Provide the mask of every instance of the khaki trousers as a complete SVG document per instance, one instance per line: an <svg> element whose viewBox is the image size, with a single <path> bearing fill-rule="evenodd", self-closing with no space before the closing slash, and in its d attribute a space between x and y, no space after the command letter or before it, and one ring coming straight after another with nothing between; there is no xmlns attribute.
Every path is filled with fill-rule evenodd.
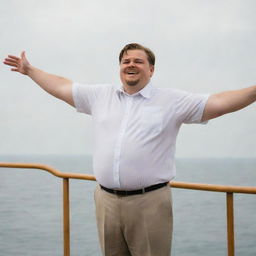
<svg viewBox="0 0 256 256"><path fill-rule="evenodd" d="M95 194L96 216L99 236L102 252L104 256L170 256L173 224L172 215L172 205L169 185L162 188L139 195L123 196L112 194L101 189L99 185L96 186Z"/></svg>

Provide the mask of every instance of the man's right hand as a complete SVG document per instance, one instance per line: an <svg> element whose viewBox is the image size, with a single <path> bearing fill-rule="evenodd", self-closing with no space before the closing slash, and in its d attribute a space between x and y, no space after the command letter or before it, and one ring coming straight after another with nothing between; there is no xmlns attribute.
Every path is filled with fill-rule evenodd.
<svg viewBox="0 0 256 256"><path fill-rule="evenodd" d="M15 67L11 69L11 71L20 72L21 74L28 75L29 71L30 64L27 59L25 55L25 51L22 51L21 56L20 58L16 56L10 55L8 55L7 59L6 57L3 63L10 66Z"/></svg>
<svg viewBox="0 0 256 256"><path fill-rule="evenodd" d="M43 89L53 96L62 100L66 102L72 106L74 106L74 103L72 93L72 86L73 82L66 78L51 74L45 72L31 65L28 61L25 55L25 51L21 52L21 57L10 55L4 60L4 64L14 67L10 70L13 71L18 72L22 74L27 75Z"/></svg>

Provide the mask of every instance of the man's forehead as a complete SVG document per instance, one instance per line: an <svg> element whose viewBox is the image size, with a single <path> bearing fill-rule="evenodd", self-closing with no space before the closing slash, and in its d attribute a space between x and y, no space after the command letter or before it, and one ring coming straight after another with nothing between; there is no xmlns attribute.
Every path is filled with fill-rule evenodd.
<svg viewBox="0 0 256 256"><path fill-rule="evenodd" d="M124 59L131 58L136 58L147 59L147 55L144 50L136 49L132 50L129 50L124 53L122 58Z"/></svg>

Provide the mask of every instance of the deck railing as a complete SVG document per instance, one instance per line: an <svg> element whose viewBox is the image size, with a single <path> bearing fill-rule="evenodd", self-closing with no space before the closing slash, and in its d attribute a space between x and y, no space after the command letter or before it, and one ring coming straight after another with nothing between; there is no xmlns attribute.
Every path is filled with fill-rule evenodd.
<svg viewBox="0 0 256 256"><path fill-rule="evenodd" d="M0 167L9 168L36 169L43 170L48 172L55 176L63 179L63 244L64 256L70 256L70 219L69 192L69 179L76 179L96 181L94 175L90 175L75 173L60 172L60 171L49 166L41 164L21 163L0 163ZM227 256L235 256L234 224L234 213L233 198L233 194L237 193L256 194L256 187L225 186L221 185L201 184L192 183L176 182L170 182L170 186L174 188L187 189L209 191L226 193L226 201L227 223Z"/></svg>

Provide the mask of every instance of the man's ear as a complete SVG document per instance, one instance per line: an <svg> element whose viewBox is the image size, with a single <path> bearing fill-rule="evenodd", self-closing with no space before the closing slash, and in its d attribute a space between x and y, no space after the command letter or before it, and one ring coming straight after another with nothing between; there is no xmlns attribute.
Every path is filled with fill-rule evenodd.
<svg viewBox="0 0 256 256"><path fill-rule="evenodd" d="M152 77L154 72L154 68L155 70L154 65L150 65L150 70L151 74L150 77Z"/></svg>

